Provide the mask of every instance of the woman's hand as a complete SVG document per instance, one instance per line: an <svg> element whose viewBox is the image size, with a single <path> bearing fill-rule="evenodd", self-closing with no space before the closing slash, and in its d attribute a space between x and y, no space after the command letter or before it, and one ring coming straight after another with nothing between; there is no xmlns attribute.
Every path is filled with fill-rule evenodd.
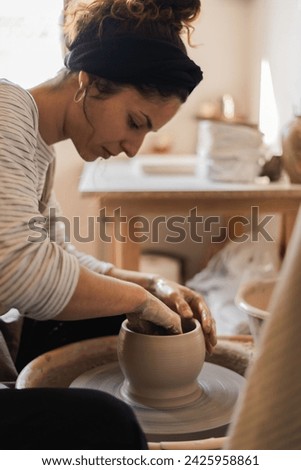
<svg viewBox="0 0 301 470"><path fill-rule="evenodd" d="M146 297L145 301L134 311L126 314L130 324L131 329L138 332L148 334L178 334L182 333L181 317L171 309L164 303L149 292L145 291Z"/></svg>
<svg viewBox="0 0 301 470"><path fill-rule="evenodd" d="M161 301L154 305L154 299L149 298L144 307L146 311L140 310L140 314L146 320L164 327L164 310L162 310L162 303L169 308L165 311L167 324L172 320L170 331L179 332L179 323L180 319L175 317L170 317L170 312L172 311L184 318L195 318L200 321L205 337L207 351L211 353L217 341L216 336L215 322L207 305L201 295L186 287L169 280L160 277L154 274L131 271L120 269L113 267L106 275L137 284L144 288ZM155 315L159 315L159 321L157 316Z"/></svg>
<svg viewBox="0 0 301 470"><path fill-rule="evenodd" d="M208 353L212 353L213 348L217 343L215 322L208 307L205 302L202 296L188 288L172 281L167 280L163 278L154 278L150 284L149 291L153 294L171 309L179 314L182 318L195 318L200 321L203 330Z"/></svg>

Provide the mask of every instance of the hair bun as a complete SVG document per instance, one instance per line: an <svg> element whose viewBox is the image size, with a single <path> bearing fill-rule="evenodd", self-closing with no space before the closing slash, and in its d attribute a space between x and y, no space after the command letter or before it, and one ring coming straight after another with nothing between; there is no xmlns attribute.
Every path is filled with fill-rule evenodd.
<svg viewBox="0 0 301 470"><path fill-rule="evenodd" d="M168 21L178 26L178 29L181 29L183 25L188 25L200 14L201 4L200 0L126 0L125 3L128 10L134 16L142 21L147 20ZM117 0L116 4L121 3Z"/></svg>
<svg viewBox="0 0 301 470"><path fill-rule="evenodd" d="M200 0L155 0L154 3L156 3L161 11L164 12L165 9L170 9L174 15L175 19L181 22L188 23L195 20L195 18L200 14L201 4Z"/></svg>

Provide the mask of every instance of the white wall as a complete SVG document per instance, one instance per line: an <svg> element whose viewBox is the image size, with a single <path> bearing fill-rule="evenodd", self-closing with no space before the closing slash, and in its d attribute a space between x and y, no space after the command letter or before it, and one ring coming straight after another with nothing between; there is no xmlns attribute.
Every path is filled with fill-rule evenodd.
<svg viewBox="0 0 301 470"><path fill-rule="evenodd" d="M212 100L218 100L224 93L230 93L235 99L238 112L248 116L249 112L248 87L247 77L248 73L249 53L247 46L249 38L249 29L248 7L251 0L202 0L202 13L195 25L195 30L192 37L192 42L198 46L188 49L189 55L203 69L204 79L191 95L176 117L156 135L150 135L141 150L141 154L149 152L151 146L161 136L166 134L171 137L172 146L171 151L175 153L195 153L197 138L197 121L195 117L203 101Z"/></svg>
<svg viewBox="0 0 301 470"><path fill-rule="evenodd" d="M293 116L293 108L297 105L301 106L301 0L252 0L250 11L250 50L251 54L249 67L250 79L251 77L248 96L251 120L258 121L259 117L260 84L261 78L261 63L264 59L269 63L271 72L272 84L274 92L278 125L278 135L280 136L283 127ZM278 140L278 148L281 153L280 138Z"/></svg>

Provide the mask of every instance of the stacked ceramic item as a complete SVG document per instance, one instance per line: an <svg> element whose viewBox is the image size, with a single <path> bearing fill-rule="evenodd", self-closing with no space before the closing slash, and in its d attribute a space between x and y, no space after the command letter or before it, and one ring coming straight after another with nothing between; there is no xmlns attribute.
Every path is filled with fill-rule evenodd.
<svg viewBox="0 0 301 470"><path fill-rule="evenodd" d="M216 181L243 182L253 182L256 177L260 174L261 168L264 161L265 151L262 132L248 125L225 122L207 120L203 120L199 122L197 153L200 161L200 165L205 165L206 176L210 179Z"/></svg>

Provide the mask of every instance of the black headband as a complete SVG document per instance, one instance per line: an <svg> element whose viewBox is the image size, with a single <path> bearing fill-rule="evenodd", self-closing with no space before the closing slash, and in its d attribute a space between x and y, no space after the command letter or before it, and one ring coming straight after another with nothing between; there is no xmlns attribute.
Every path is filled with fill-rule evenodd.
<svg viewBox="0 0 301 470"><path fill-rule="evenodd" d="M70 51L65 58L65 66L73 71L83 71L112 81L134 85L149 85L161 87L167 86L184 88L190 94L203 77L201 69L178 47L166 41L145 38L128 34L123 34L114 37L84 40L83 42L76 41L70 46Z"/></svg>

